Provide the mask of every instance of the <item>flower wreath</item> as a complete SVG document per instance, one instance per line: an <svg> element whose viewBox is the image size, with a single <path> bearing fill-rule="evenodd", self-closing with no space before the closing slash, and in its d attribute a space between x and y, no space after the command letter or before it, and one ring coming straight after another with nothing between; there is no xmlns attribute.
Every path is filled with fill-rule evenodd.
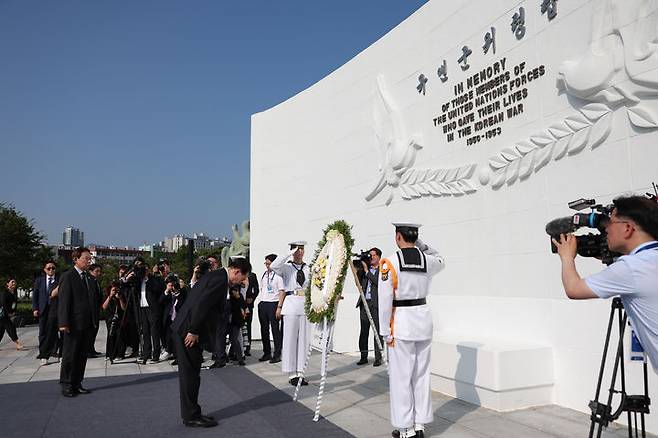
<svg viewBox="0 0 658 438"><path fill-rule="evenodd" d="M351 226L341 219L324 228L323 237L319 242L310 268L311 280L305 292L305 311L309 321L315 323L321 322L325 317L329 321L335 320L336 304L342 292L352 248L354 242L351 233Z"/></svg>

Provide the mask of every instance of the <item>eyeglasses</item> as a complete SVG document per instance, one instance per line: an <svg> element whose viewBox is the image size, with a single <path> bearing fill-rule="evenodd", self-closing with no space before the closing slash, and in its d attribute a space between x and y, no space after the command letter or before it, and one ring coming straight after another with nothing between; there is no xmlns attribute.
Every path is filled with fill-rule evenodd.
<svg viewBox="0 0 658 438"><path fill-rule="evenodd" d="M610 224L618 224L616 223L628 224L631 222L627 221L615 221L611 220L607 222Z"/></svg>

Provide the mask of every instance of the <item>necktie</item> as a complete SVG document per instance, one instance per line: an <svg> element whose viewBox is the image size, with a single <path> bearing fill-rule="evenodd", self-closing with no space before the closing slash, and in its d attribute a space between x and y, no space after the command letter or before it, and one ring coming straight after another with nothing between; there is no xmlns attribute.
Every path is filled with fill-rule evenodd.
<svg viewBox="0 0 658 438"><path fill-rule="evenodd" d="M52 287L53 281L54 281L52 277L51 277L48 279L47 292L50 292Z"/></svg>
<svg viewBox="0 0 658 438"><path fill-rule="evenodd" d="M296 280L299 285L299 286L303 286L305 281L305 275L303 271L303 266L301 270L300 268L297 272L296 276Z"/></svg>
<svg viewBox="0 0 658 438"><path fill-rule="evenodd" d="M178 298L177 297L174 301L172 308L171 317L171 321L174 321L176 317L176 307L178 300Z"/></svg>
<svg viewBox="0 0 658 438"><path fill-rule="evenodd" d="M89 290L89 286L88 283L87 278L84 272L83 272L80 274L83 284L87 290L87 291Z"/></svg>

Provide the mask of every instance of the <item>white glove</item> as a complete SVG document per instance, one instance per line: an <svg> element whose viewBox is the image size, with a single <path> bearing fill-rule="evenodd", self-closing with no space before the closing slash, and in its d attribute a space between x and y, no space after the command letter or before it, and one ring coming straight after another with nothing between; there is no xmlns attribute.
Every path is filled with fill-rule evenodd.
<svg viewBox="0 0 658 438"><path fill-rule="evenodd" d="M422 241L421 239L417 239L415 243L415 245L420 251L425 252L429 249L429 246Z"/></svg>

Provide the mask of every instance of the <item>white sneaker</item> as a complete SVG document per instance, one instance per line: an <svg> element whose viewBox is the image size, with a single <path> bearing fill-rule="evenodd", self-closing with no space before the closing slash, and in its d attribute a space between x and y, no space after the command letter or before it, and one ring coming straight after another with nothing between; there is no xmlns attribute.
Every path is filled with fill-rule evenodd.
<svg viewBox="0 0 658 438"><path fill-rule="evenodd" d="M40 361L40 365L43 366L48 365L48 359L44 358L43 357Z"/></svg>
<svg viewBox="0 0 658 438"><path fill-rule="evenodd" d="M162 361L168 360L173 357L171 353L170 353L165 350L163 350L160 355L159 360Z"/></svg>

